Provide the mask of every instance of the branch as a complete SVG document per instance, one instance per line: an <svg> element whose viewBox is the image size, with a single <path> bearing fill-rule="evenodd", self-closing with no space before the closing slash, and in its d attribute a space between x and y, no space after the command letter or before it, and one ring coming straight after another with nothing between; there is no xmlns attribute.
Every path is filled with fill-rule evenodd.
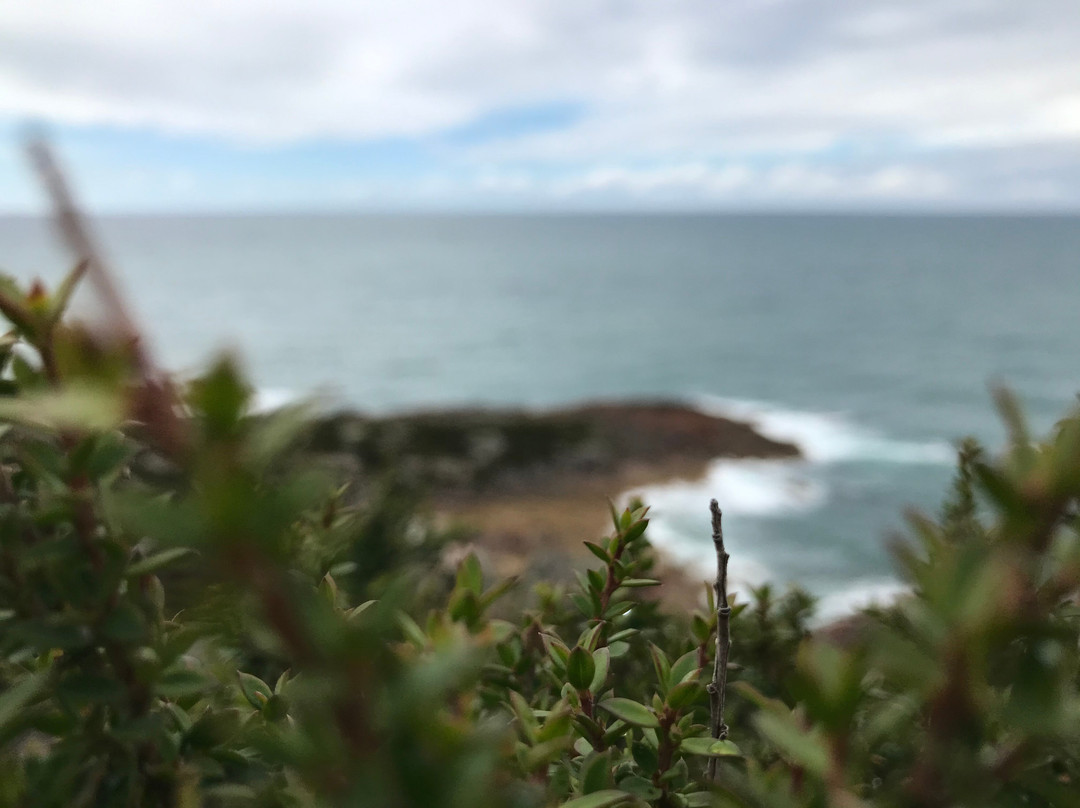
<svg viewBox="0 0 1080 808"><path fill-rule="evenodd" d="M728 666L730 651L730 621L731 609L728 602L727 591L727 572L729 557L724 544L721 520L723 516L716 499L712 499L710 505L712 517L713 539L717 557L717 577L714 586L716 598L717 629L716 636L716 651L712 679L707 688L710 697L711 719L711 736L717 739L727 739L728 728L724 721L724 714ZM717 767L717 758L713 757L709 759L708 774L710 780L715 780Z"/></svg>
<svg viewBox="0 0 1080 808"><path fill-rule="evenodd" d="M76 281L84 273L95 289L104 308L105 319L113 337L132 360L138 383L132 401L133 417L145 423L154 442L174 459L183 456L188 447L189 438L187 426L180 416L181 400L168 377L158 371L145 341L130 315L115 281L95 242L88 224L80 211L58 164L44 139L34 138L27 143L27 154L53 206L54 219L60 236L79 263L73 276ZM51 336L47 335L42 359L47 361L52 355ZM10 309L9 301L0 300L0 309L5 314L19 314L18 309Z"/></svg>
<svg viewBox="0 0 1080 808"><path fill-rule="evenodd" d="M76 204L64 176L44 139L35 138L26 143L27 154L39 178L53 205L54 218L58 233L77 261L85 262L85 271L104 305L107 321L131 352L139 373L144 376L153 376L152 363L131 316L83 217Z"/></svg>

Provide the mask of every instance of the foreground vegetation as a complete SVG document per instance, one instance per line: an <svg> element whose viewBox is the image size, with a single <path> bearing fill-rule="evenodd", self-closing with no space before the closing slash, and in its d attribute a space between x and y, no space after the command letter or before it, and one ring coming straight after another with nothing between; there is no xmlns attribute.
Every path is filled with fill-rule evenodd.
<svg viewBox="0 0 1080 808"><path fill-rule="evenodd" d="M810 598L761 589L732 601L724 738L714 740L707 686L713 677L719 609L707 587L699 613L672 616L646 596L654 582L644 506L612 513L611 535L587 545L598 561L569 591L543 583L531 593L513 592L513 582L488 580L474 556L447 573L440 538L413 515L393 479L353 506L332 480L300 461L308 424L302 409L252 416L250 389L227 358L181 389L156 373L140 344L122 329L112 337L67 323L61 316L85 264L53 293L0 283L0 309L14 328L1 345L0 463L0 806L574 806L1064 806L1080 804L1079 610L1080 415L1068 416L1045 442L1033 442L1006 398L1011 444L997 461L965 444L956 483L937 522L920 517L897 554L912 596L861 618L842 643L809 636ZM509 597L526 608L499 610Z"/></svg>

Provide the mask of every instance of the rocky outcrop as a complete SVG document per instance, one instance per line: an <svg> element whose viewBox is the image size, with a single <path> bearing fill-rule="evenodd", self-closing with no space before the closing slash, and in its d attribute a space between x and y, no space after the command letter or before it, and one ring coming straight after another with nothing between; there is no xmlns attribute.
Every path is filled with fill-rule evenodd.
<svg viewBox="0 0 1080 808"><path fill-rule="evenodd" d="M322 418L311 434L311 450L322 453L344 454L355 458L361 473L375 473L392 465L437 495L498 496L562 488L579 479L614 475L629 467L669 468L674 464L697 465L718 457L767 458L798 457L796 446L764 437L747 424L712 416L675 403L637 403L633 404L595 404L548 412L477 409L418 413L378 418L352 413L340 413Z"/></svg>
<svg viewBox="0 0 1080 808"><path fill-rule="evenodd" d="M344 412L319 419L310 436L309 449L324 466L351 481L352 495L362 500L366 483L390 468L429 495L430 505L442 524L469 538L468 548L479 552L486 565L499 575L571 581L573 570L596 560L584 550L583 540L596 540L609 529L608 501L650 485L699 478L715 458L785 459L799 457L797 446L768 439L746 423L710 416L676 402L602 403L544 412L484 409L416 413L379 418ZM661 552L661 567L655 572L666 584L657 593L678 610L696 606L703 589L695 574L665 560Z"/></svg>

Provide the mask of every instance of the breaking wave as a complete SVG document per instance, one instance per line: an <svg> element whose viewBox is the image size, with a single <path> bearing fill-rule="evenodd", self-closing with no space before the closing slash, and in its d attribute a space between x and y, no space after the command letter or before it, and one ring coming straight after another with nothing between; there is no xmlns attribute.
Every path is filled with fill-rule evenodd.
<svg viewBox="0 0 1080 808"><path fill-rule="evenodd" d="M768 559L778 551L770 520L798 518L824 507L830 499L829 480L837 475L826 467L847 463L868 463L947 466L954 462L954 450L945 442L897 440L847 419L841 414L795 410L764 402L701 395L693 403L705 413L748 423L768 438L795 444L802 453L802 458L778 460L719 459L711 463L703 480L675 481L627 493L641 495L651 508L650 538L676 560L711 577L716 567L711 544L702 533L703 505L713 496L722 503L725 517L733 517L734 534L729 538L730 550L738 555L738 564L732 564L732 587L791 580L791 575L776 575ZM871 604L890 602L906 589L894 579L885 575L848 577L838 568L836 579L812 588L820 598L815 620L820 623L836 619Z"/></svg>
<svg viewBox="0 0 1080 808"><path fill-rule="evenodd" d="M808 461L820 463L859 461L939 465L952 465L956 454L949 444L942 442L916 442L893 439L846 419L841 414L795 410L764 402L709 396L697 396L693 403L705 413L748 423L770 439L796 444Z"/></svg>
<svg viewBox="0 0 1080 808"><path fill-rule="evenodd" d="M293 391L281 388L260 388L255 390L251 407L252 411L258 413L265 413L280 409L297 403L303 399Z"/></svg>
<svg viewBox="0 0 1080 808"><path fill-rule="evenodd" d="M837 586L834 591L821 596L817 603L814 616L814 624L823 625L871 606L887 606L901 596L910 592L910 588L893 578L881 577L862 578Z"/></svg>

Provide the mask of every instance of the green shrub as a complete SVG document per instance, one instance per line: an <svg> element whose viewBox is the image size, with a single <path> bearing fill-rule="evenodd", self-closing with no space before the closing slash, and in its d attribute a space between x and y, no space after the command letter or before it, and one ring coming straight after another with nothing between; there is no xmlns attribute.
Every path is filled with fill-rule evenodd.
<svg viewBox="0 0 1080 808"><path fill-rule="evenodd" d="M1080 494L1080 413L1061 421L1046 442L1032 442L1011 398L999 397L1011 432L1010 445L999 462L990 463L970 440L961 446L959 475L939 522L913 516L916 543L899 545L896 556L913 593L889 609L877 610L848 649L813 640L798 648L787 701L771 700L738 684L762 709L752 720L756 730L782 756L779 762L748 760L745 771L731 771L723 784L723 804L744 806L819 805L852 806L1068 806L1080 804L1077 776L1080 772L1080 611L1077 607L1080 566L1077 505Z"/></svg>
<svg viewBox="0 0 1080 808"><path fill-rule="evenodd" d="M570 591L541 583L530 607L515 621L491 617L491 607L514 583L488 580L475 556L464 559L451 582L438 573L439 538L417 521L409 499L391 479L379 494L353 503L329 474L307 464L297 447L309 434L302 408L255 417L248 388L233 362L224 359L182 389L155 375L134 349L64 322L63 312L80 270L54 294L0 282L0 309L14 326L0 348L0 624L0 806L574 806L1025 806L1075 805L1080 741L1077 500L1080 496L1080 416L1065 419L1046 443L1033 443L1006 398L1013 439L1000 463L968 444L940 522L914 519L915 543L897 550L912 595L866 615L846 644L809 636L812 601L799 591L778 595L765 586L732 604L728 739L712 738L709 701L718 612L707 587L700 612L674 617L641 593L654 585L647 511L639 502L612 517L612 534L587 546L597 560Z"/></svg>

